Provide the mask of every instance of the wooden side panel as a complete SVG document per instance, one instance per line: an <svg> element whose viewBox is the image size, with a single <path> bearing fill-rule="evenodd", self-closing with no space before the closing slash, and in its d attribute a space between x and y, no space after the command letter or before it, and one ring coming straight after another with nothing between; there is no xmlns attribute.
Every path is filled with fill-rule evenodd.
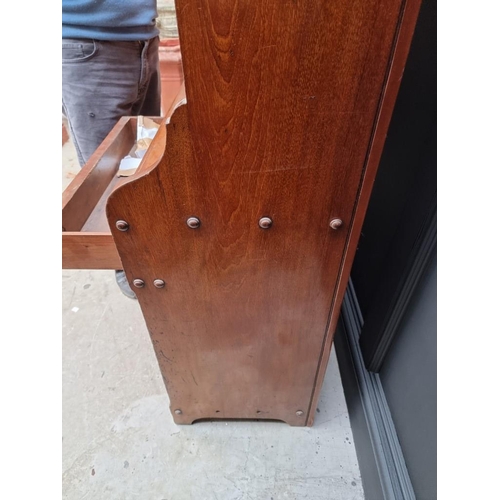
<svg viewBox="0 0 500 500"><path fill-rule="evenodd" d="M283 420L292 425L312 425L312 401L319 390L333 297L338 287L354 213L403 7L400 0L271 1L257 0L177 0L177 8L188 104L176 110L169 125L154 140L166 140L165 153L157 167L117 189L109 198L106 214L129 281L140 277L146 286L136 290L168 390L176 423L190 423L199 418L262 418ZM122 218L131 224L128 232L117 232L113 223ZM194 215L202 221L198 230L187 227L186 220ZM274 220L270 229L261 229L257 223L264 215ZM328 226L331 219L342 218L344 224L336 232ZM158 289L152 285L155 278L166 281L166 288Z"/></svg>
<svg viewBox="0 0 500 500"><path fill-rule="evenodd" d="M309 410L307 425L312 425L322 386L332 345L334 334L339 317L343 299L347 286L361 231L386 137L411 43L421 4L421 0L410 0L405 2L402 8L399 29L395 39L393 55L387 75L387 81L382 94L377 118L374 127L373 135L367 156L366 165L354 211L353 221L346 244L346 248L340 273L339 282L334 294L332 304L332 311L318 369L318 373Z"/></svg>

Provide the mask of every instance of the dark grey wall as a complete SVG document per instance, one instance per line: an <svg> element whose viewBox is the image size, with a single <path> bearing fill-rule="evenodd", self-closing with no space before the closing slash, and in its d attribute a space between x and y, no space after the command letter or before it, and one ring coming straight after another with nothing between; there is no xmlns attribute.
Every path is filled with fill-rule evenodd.
<svg viewBox="0 0 500 500"><path fill-rule="evenodd" d="M436 107L436 37L437 27L436 0L423 0L412 44L353 266L351 276L363 320L359 338L352 341L348 323L344 323L346 335L340 332L335 342L357 451L367 499L414 498L411 493L381 495L380 485L389 477L396 490L399 484L407 484L409 475L417 500L433 500L437 497L436 464L436 263L435 251L427 262L430 246L422 244L427 233L435 235L436 187ZM382 408L391 424L387 429L376 422L376 430L385 441L400 444L395 451L375 443L369 411ZM364 392L359 382L361 376L378 383L376 393ZM396 476L381 473L380 461L393 466ZM419 271L427 263L423 276L412 272L414 262L420 262ZM398 311L404 311L403 319L389 323ZM411 293L402 294L403 286L412 283ZM407 309L395 307L395 302L407 305L405 298L409 298ZM419 259L421 248L427 248L426 259ZM407 472L397 467L398 463L406 463ZM352 342L359 351L355 356ZM360 362L357 357L360 351L363 356ZM376 350L384 347L382 355Z"/></svg>
<svg viewBox="0 0 500 500"><path fill-rule="evenodd" d="M437 101L436 94L437 64L437 13L436 0L423 0L404 74L387 137L351 273L357 296L365 321L382 307L373 305L384 293L384 281L395 279L400 275L406 254L410 251L420 229L418 223L435 196L437 167L436 162L436 149L437 145L436 124ZM400 240L394 245L394 239Z"/></svg>
<svg viewBox="0 0 500 500"><path fill-rule="evenodd" d="M436 470L437 462L436 402L437 360L437 260L434 254L409 306L397 337L391 347L380 372L380 376L410 477L418 500L432 500L436 498L437 482Z"/></svg>

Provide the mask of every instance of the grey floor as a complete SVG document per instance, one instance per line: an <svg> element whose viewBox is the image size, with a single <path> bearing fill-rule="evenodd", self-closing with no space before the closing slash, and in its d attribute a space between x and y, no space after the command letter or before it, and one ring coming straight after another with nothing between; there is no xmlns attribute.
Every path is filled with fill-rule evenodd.
<svg viewBox="0 0 500 500"><path fill-rule="evenodd" d="M331 357L322 392L314 426L310 428L295 428L278 422L202 422L189 426L175 426L169 411L169 399L162 381L147 330L138 303L122 295L115 283L113 271L66 271L62 279L63 295L63 498L69 500L129 500L255 500L308 499L363 500L364 495L335 353ZM67 185L76 172L74 151L68 143L63 149L63 188Z"/></svg>

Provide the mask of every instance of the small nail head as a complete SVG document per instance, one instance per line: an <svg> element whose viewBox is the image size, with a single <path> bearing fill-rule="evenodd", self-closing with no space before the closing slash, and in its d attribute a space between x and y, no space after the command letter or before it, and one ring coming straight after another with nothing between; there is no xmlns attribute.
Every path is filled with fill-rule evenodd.
<svg viewBox="0 0 500 500"><path fill-rule="evenodd" d="M302 410L298 410L297 412L296 410L296 414L297 416L301 416L303 415L303 411Z"/></svg>
<svg viewBox="0 0 500 500"><path fill-rule="evenodd" d="M262 217L259 221L259 227L263 229L268 229L272 226L273 222L271 218L267 217Z"/></svg>
<svg viewBox="0 0 500 500"><path fill-rule="evenodd" d="M174 413L177 415L181 415L182 413L181 409L177 409L173 411L175 412Z"/></svg>
<svg viewBox="0 0 500 500"><path fill-rule="evenodd" d="M343 222L341 219L337 218L330 220L329 226L333 229L336 230L340 228L343 224Z"/></svg>
<svg viewBox="0 0 500 500"><path fill-rule="evenodd" d="M133 281L133 285L137 288L143 288L145 286L145 282L141 279L134 279Z"/></svg>
<svg viewBox="0 0 500 500"><path fill-rule="evenodd" d="M200 226L201 222L199 218L195 217L189 217L186 222L188 226L189 227L193 229L197 228Z"/></svg>
<svg viewBox="0 0 500 500"><path fill-rule="evenodd" d="M160 289L165 287L165 281L160 279L155 279L153 283L155 287Z"/></svg>
<svg viewBox="0 0 500 500"><path fill-rule="evenodd" d="M129 225L126 221L122 220L118 220L116 223L116 225L117 229L124 232L128 230L129 229Z"/></svg>

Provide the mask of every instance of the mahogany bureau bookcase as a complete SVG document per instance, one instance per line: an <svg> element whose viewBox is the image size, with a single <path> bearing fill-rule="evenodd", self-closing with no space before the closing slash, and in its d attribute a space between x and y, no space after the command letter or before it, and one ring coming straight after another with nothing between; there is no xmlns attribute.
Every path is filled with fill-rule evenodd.
<svg viewBox="0 0 500 500"><path fill-rule="evenodd" d="M137 119L124 116L63 194L63 267L75 269L124 269L141 307L167 389L175 423L189 424L199 419L278 419L294 426L312 425L341 305L419 9L420 0L176 0L176 7L184 73L186 101L167 118L155 118L161 125L136 173L129 178L117 178L118 163L134 144Z"/></svg>

